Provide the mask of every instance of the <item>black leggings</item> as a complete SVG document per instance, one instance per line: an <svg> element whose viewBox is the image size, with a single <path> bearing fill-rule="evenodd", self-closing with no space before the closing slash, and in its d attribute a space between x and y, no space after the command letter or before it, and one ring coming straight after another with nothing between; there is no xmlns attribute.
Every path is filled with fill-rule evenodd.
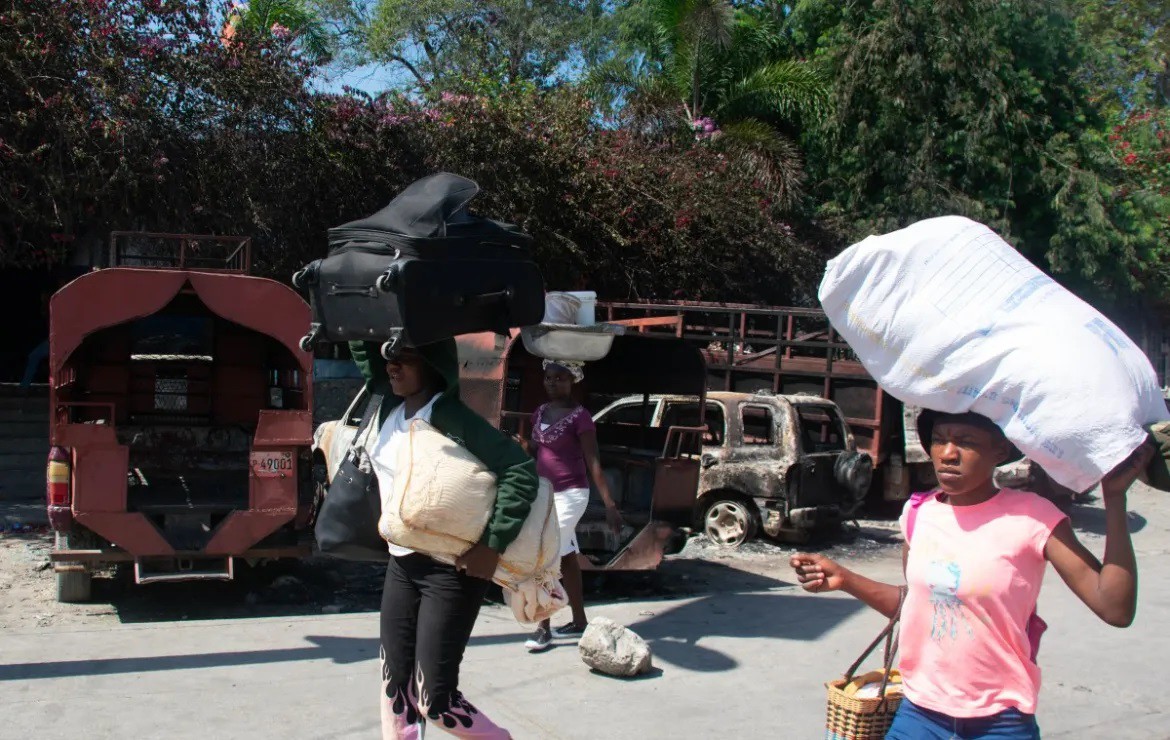
<svg viewBox="0 0 1170 740"><path fill-rule="evenodd" d="M463 708L458 690L460 664L490 582L457 572L453 566L440 563L425 555L413 554L402 557L392 557L388 564L381 608L381 646L384 657L383 680L387 682L386 697L393 705L415 699L420 710L433 720Z"/></svg>

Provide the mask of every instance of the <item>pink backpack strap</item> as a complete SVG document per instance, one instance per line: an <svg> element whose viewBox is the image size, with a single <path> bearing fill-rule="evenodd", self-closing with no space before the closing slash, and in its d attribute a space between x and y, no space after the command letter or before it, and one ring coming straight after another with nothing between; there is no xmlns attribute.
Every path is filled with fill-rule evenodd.
<svg viewBox="0 0 1170 740"><path fill-rule="evenodd" d="M937 491L924 492L914 493L910 495L909 504L910 507L907 513L906 520L906 533L905 540L908 545L911 540L919 508L928 500L932 498L936 495Z"/></svg>

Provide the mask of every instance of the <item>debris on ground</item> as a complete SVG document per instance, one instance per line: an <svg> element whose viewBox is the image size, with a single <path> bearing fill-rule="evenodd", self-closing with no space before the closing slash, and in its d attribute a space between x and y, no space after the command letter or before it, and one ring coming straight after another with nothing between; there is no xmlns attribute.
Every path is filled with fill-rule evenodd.
<svg viewBox="0 0 1170 740"><path fill-rule="evenodd" d="M652 655L649 645L640 636L617 622L605 617L597 617L591 620L582 637L578 646L581 657L585 664L596 671L609 675L621 677L632 677L648 672L652 667Z"/></svg>

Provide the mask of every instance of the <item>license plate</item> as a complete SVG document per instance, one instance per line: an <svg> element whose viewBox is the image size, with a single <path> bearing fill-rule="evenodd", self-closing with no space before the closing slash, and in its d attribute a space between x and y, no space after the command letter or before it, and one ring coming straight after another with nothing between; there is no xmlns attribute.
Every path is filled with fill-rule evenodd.
<svg viewBox="0 0 1170 740"><path fill-rule="evenodd" d="M251 468L254 476L262 478L273 478L291 475L294 471L294 461L292 452L251 452L250 457Z"/></svg>

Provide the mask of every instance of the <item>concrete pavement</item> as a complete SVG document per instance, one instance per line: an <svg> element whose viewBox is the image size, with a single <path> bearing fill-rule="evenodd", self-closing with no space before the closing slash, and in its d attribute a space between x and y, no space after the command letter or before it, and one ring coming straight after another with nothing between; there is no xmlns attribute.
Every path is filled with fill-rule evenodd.
<svg viewBox="0 0 1170 740"><path fill-rule="evenodd" d="M462 685L469 697L519 738L822 738L825 680L839 673L882 626L882 619L845 597L806 595L794 587L780 555L770 575L730 574L699 596L619 602L592 606L590 611L628 624L651 642L658 672L638 680L622 681L590 674L570 646L531 656L520 647L525 632L502 607L484 609L464 663ZM322 616L126 624L105 628L11 629L0 634L0 733L3 737L75 738L372 738L378 735L375 613ZM1143 491L1131 498L1142 577L1138 622L1128 630L1116 630L1098 621L1050 572L1039 611L1051 625L1040 655L1046 676L1039 717L1045 738L1170 738L1163 677L1170 657L1170 589L1168 495ZM872 576L895 580L901 567L895 551L855 567ZM1090 506L1076 516L1092 549L1101 554L1100 515Z"/></svg>

